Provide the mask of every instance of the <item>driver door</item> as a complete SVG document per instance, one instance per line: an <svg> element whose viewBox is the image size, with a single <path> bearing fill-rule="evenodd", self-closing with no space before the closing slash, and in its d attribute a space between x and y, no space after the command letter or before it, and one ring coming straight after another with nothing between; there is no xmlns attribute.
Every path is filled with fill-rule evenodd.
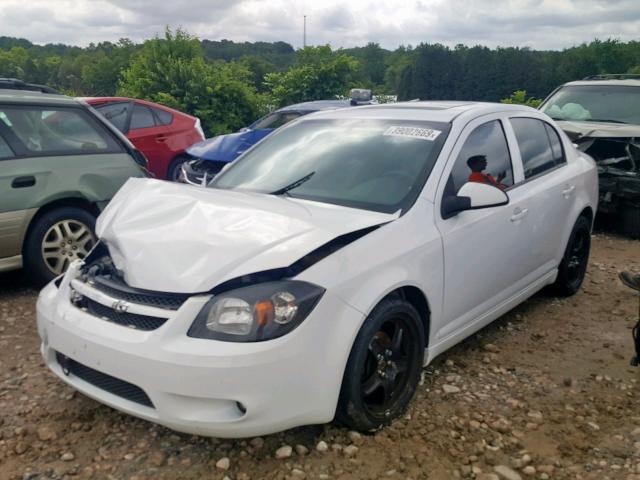
<svg viewBox="0 0 640 480"><path fill-rule="evenodd" d="M440 182L437 200L436 224L442 236L445 268L444 276L443 321L435 329L436 340L441 341L481 320L500 304L517 292L528 273L527 262L521 261L528 253L528 228L527 207L521 194L523 189L510 190L522 173L521 165L514 171L511 153L503 125L503 120L495 116L487 116L470 123L463 131L453 150ZM455 195L462 186L469 181L477 181L482 176L488 180L481 183L496 182L510 197L508 205L465 211L444 220L439 213L442 200L449 195ZM480 172L474 160L468 159L478 156L486 158L485 166Z"/></svg>

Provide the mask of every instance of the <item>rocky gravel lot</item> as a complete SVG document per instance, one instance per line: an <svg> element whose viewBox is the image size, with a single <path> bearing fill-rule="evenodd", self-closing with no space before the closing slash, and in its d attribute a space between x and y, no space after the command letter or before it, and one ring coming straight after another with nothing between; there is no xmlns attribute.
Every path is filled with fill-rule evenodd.
<svg viewBox="0 0 640 480"><path fill-rule="evenodd" d="M362 435L331 425L305 427L266 437L232 441L182 435L114 411L72 391L45 369L40 358L34 315L35 293L18 273L0 275L0 479L232 479L445 479L468 478L480 480L551 479L640 479L640 370L628 365L632 353L631 330L639 309L639 297L616 280L619 269L640 270L640 242L601 234L595 236L589 272L582 291L568 300L538 295L445 354L426 369L417 396L404 419L373 435Z"/></svg>

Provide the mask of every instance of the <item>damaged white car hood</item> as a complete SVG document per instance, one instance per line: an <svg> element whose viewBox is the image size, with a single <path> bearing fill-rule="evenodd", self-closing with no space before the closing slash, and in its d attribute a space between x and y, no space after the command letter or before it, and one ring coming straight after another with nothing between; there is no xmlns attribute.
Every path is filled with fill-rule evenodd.
<svg viewBox="0 0 640 480"><path fill-rule="evenodd" d="M126 182L99 217L96 226L97 235L107 246L116 268L123 272L126 282L133 287L166 292L193 293L207 291L226 280L261 271L288 266L315 249L341 235L371 226L378 225L397 218L398 214L386 214L315 202L296 200L280 196L196 187L150 179L132 178Z"/></svg>

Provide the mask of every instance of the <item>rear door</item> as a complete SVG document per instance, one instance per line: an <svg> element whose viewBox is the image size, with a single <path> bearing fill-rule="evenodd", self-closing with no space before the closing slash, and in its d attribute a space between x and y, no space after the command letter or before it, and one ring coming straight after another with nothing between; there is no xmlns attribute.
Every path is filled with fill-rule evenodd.
<svg viewBox="0 0 640 480"><path fill-rule="evenodd" d="M541 276L556 267L560 260L559 253L564 251L565 235L575 199L575 174L567 163L561 140L554 127L541 119L521 116L511 117L507 123L507 131L512 130L514 139L518 146L515 158L522 165L523 177L514 190L522 190L528 204L531 227L530 250L531 258L537 259L538 274Z"/></svg>
<svg viewBox="0 0 640 480"><path fill-rule="evenodd" d="M127 136L136 147L141 150L148 160L150 169L157 177L164 178L166 172L159 167L166 164L171 156L173 155L168 145L170 141L170 133L171 126L160 124L151 108L145 105L134 102Z"/></svg>

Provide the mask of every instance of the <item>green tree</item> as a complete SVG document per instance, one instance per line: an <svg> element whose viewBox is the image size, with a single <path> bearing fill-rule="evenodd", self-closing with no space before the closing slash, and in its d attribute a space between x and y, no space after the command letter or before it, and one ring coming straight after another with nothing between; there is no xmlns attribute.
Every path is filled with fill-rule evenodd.
<svg viewBox="0 0 640 480"><path fill-rule="evenodd" d="M334 98L339 95L345 95L353 84L354 78L359 66L358 61L340 51L332 52L330 46L322 46L318 47L307 47L297 52L294 66L285 72L268 73L265 78L265 84L275 105L280 106L307 101L329 99Z"/></svg>
<svg viewBox="0 0 640 480"><path fill-rule="evenodd" d="M542 103L542 99L535 98L531 97L527 98L527 92L524 90L516 90L512 95L506 98L501 99L500 102L506 104L515 104L524 105L536 108Z"/></svg>
<svg viewBox="0 0 640 480"><path fill-rule="evenodd" d="M208 63L205 59L198 40L179 28L174 33L167 27L164 37L145 41L140 51L134 56L129 67L122 72L118 90L121 95L151 100L197 116L201 119L205 131L210 134L226 133L238 129L255 119L259 112L261 102L254 88L250 83L251 75L248 69L242 65L222 62Z"/></svg>
<svg viewBox="0 0 640 480"><path fill-rule="evenodd" d="M256 90L261 92L266 89L264 82L266 74L277 71L276 66L262 58L256 55L248 55L240 58L239 62L247 68L251 73L251 81L256 89Z"/></svg>

